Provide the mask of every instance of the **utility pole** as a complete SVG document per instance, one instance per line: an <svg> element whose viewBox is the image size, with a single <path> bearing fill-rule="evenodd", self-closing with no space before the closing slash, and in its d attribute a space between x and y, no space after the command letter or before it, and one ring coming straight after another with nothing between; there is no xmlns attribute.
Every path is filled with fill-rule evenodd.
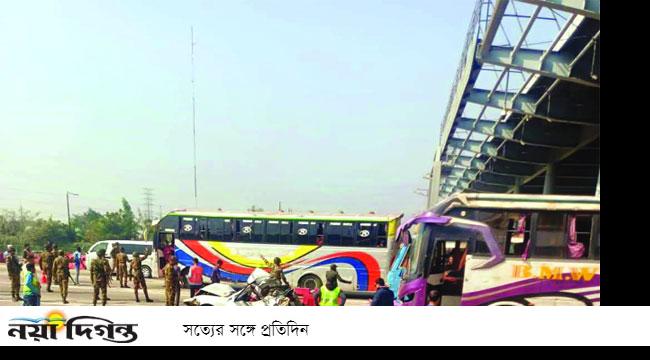
<svg viewBox="0 0 650 360"><path fill-rule="evenodd" d="M70 206L69 198L70 196L71 195L76 197L80 195L73 193L72 193L68 191L67 190L66 195L67 208L68 226L70 234L72 232L71 225Z"/></svg>
<svg viewBox="0 0 650 360"><path fill-rule="evenodd" d="M279 205L279 209L278 207L280 213L281 211L282 213L282 203L280 200Z"/></svg>
<svg viewBox="0 0 650 360"><path fill-rule="evenodd" d="M193 132L193 140L194 162L194 187L195 207L198 208L198 202L197 179L197 166L196 143L196 131L195 108L195 88L194 65L194 45L195 45L193 33L193 27L191 27L191 73L192 95L192 110Z"/></svg>
<svg viewBox="0 0 650 360"><path fill-rule="evenodd" d="M144 198L146 210L145 216L147 221L151 221L152 217L153 194L153 189L149 188L145 188L143 189L144 193Z"/></svg>

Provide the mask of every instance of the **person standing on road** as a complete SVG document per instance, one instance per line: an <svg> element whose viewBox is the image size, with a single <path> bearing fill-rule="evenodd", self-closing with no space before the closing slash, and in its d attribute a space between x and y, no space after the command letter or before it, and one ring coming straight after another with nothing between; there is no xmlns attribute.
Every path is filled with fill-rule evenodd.
<svg viewBox="0 0 650 360"><path fill-rule="evenodd" d="M315 302L319 306L344 306L346 301L346 297L339 287L330 282L324 285L314 294L314 298Z"/></svg>
<svg viewBox="0 0 650 360"><path fill-rule="evenodd" d="M177 262L176 257L172 256L167 263L163 271L165 282L165 286L166 306L175 306L176 288L179 283L179 274L174 268Z"/></svg>
<svg viewBox="0 0 650 360"><path fill-rule="evenodd" d="M27 263L26 268L25 275L23 279L23 290L24 306L40 306L41 289L41 285L36 274L35 265L32 263Z"/></svg>
<svg viewBox="0 0 650 360"><path fill-rule="evenodd" d="M47 287L47 292L54 292L51 290L52 276L53 265L54 259L54 255L52 252L52 244L48 243L46 246L45 251L42 252L39 261L39 267L46 277Z"/></svg>
<svg viewBox="0 0 650 360"><path fill-rule="evenodd" d="M52 261L51 271L52 275L52 280L54 284L58 286L60 285L58 281L58 279L56 275L56 271L54 269L54 261L57 257L59 252L57 244L53 244L52 247L51 255Z"/></svg>
<svg viewBox="0 0 650 360"><path fill-rule="evenodd" d="M64 251L60 250L57 257L54 261L53 268L53 272L56 276L58 285L59 283L60 293L64 304L68 304L67 298L68 292L68 278L70 277L69 268L69 259L65 255Z"/></svg>
<svg viewBox="0 0 650 360"><path fill-rule="evenodd" d="M147 258L150 254L150 250L148 248L145 253L144 257L140 257L140 255L137 251L132 254L132 259L130 264L129 275L132 277L136 302L140 302L139 297L139 288L142 287L145 297L145 301L149 303L153 302L153 300L149 298L147 287L144 275L142 271L142 267L141 262Z"/></svg>
<svg viewBox="0 0 650 360"><path fill-rule="evenodd" d="M156 248L156 253L159 260L159 275L161 272L163 270L166 264L165 258L162 245L159 245L157 249Z"/></svg>
<svg viewBox="0 0 650 360"><path fill-rule="evenodd" d="M371 302L371 306L394 306L394 292L387 287L383 278L379 278L375 281L376 287L377 285L377 290Z"/></svg>
<svg viewBox="0 0 650 360"><path fill-rule="evenodd" d="M335 264L331 264L330 269L330 270L326 272L326 282L331 283L332 283L334 287L338 287L338 281L339 281L346 284L350 284L353 282L345 280L340 276L340 275L337 270L337 265Z"/></svg>
<svg viewBox="0 0 650 360"><path fill-rule="evenodd" d="M270 277L276 280L281 284L283 283L287 286L290 286L283 272L283 269L281 265L281 259L275 256L273 264L268 261L263 255L260 255L261 259L265 262L266 266L271 269L270 273Z"/></svg>
<svg viewBox="0 0 650 360"><path fill-rule="evenodd" d="M193 264L190 268L189 281L190 293L190 297L194 297L194 296L203 285L203 268L199 264L198 258L193 258Z"/></svg>
<svg viewBox="0 0 650 360"><path fill-rule="evenodd" d="M8 254L5 259L8 273L11 285L12 301L16 302L23 299L20 296L20 279L21 267L16 255L15 254L15 249L12 245L8 245Z"/></svg>
<svg viewBox="0 0 650 360"><path fill-rule="evenodd" d="M112 274L115 273L118 275L116 269L117 271L117 261L116 259L118 254L120 250L120 246L119 242L116 242L112 244L112 248L110 252L110 256L112 261L111 269L111 273L108 275L112 278Z"/></svg>
<svg viewBox="0 0 650 360"><path fill-rule="evenodd" d="M82 255L81 251L81 247L77 247L77 248L73 255L74 259L74 263L76 275L75 274L76 285L79 285L79 278L81 263L81 259Z"/></svg>
<svg viewBox="0 0 650 360"><path fill-rule="evenodd" d="M128 283L128 272L127 268L128 264L128 256L125 251L125 250L122 246L119 252L116 257L117 265L117 277L121 288L129 288Z"/></svg>
<svg viewBox="0 0 650 360"><path fill-rule="evenodd" d="M26 265L27 261L31 254L32 259L34 254L31 249L30 244L26 244L23 253L23 261Z"/></svg>
<svg viewBox="0 0 650 360"><path fill-rule="evenodd" d="M100 290L102 294L102 306L105 306L107 302L107 292L108 282L110 281L111 273L111 266L105 258L105 249L100 249L97 253L97 258L92 261L90 266L91 274L91 281L93 285L93 306L97 306L97 301L99 297Z"/></svg>
<svg viewBox="0 0 650 360"><path fill-rule="evenodd" d="M163 254L165 258L165 262L168 263L170 262L172 256L174 256L174 246L170 243L168 241L163 249Z"/></svg>
<svg viewBox="0 0 650 360"><path fill-rule="evenodd" d="M174 271L174 275L178 280L178 281L174 283L175 299L175 306L179 306L180 304L181 289L183 286L183 276L184 276L179 264L178 265L178 261L177 260L173 266Z"/></svg>
<svg viewBox="0 0 650 360"><path fill-rule="evenodd" d="M220 258L216 263L214 267L212 268L211 281L213 284L216 283L220 283L221 276L220 271L221 265L222 267L223 262Z"/></svg>

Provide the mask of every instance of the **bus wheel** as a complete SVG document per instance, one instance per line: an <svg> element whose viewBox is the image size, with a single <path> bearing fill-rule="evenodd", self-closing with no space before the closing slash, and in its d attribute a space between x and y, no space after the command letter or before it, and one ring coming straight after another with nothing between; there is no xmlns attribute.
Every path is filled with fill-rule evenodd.
<svg viewBox="0 0 650 360"><path fill-rule="evenodd" d="M311 290L319 288L322 286L322 282L320 278L319 277L315 275L310 274L304 276L300 279L298 283L298 287L311 289Z"/></svg>
<svg viewBox="0 0 650 360"><path fill-rule="evenodd" d="M144 277L147 278L151 278L152 276L152 272L151 268L145 265L145 266L142 267L142 272Z"/></svg>

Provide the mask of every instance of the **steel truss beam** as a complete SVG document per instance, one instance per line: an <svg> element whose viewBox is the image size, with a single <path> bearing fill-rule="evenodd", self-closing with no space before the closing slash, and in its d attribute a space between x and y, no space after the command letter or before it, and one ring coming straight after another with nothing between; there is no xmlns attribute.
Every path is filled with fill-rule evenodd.
<svg viewBox="0 0 650 360"><path fill-rule="evenodd" d="M562 80L592 87L600 87L600 84L590 78L589 74L572 75L572 66L570 66L574 59L571 55L560 52L552 52L548 53L544 50L526 49L516 49L512 47L504 47L492 46L481 59L482 62L537 74L543 76Z"/></svg>
<svg viewBox="0 0 650 360"><path fill-rule="evenodd" d="M535 5L547 7L552 9L576 14L595 19L600 21L600 0L518 0L518 1Z"/></svg>
<svg viewBox="0 0 650 360"><path fill-rule="evenodd" d="M478 104L501 109L546 120L552 122L571 124L585 126L599 126L599 124L578 119L572 119L564 117L560 117L556 114L547 115L537 110L537 101L534 97L525 94L521 94L512 101L515 94L498 91L493 92L490 98L490 91L482 89L472 89L466 101Z"/></svg>

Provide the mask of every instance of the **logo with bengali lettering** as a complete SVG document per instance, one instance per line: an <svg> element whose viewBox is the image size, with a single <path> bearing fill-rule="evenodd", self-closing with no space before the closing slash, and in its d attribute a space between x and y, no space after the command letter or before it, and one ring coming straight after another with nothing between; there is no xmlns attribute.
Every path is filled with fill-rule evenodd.
<svg viewBox="0 0 650 360"><path fill-rule="evenodd" d="M85 338L88 340L98 339L116 343L129 343L135 341L138 337L134 329L138 324L116 323L107 319L91 316L79 316L71 318L67 318L63 312L58 310L54 310L41 317L36 318L20 317L13 318L9 320L9 325L8 336L12 338L17 338L21 340L32 340L38 342L45 340L53 340L64 339L74 340L80 338Z"/></svg>

